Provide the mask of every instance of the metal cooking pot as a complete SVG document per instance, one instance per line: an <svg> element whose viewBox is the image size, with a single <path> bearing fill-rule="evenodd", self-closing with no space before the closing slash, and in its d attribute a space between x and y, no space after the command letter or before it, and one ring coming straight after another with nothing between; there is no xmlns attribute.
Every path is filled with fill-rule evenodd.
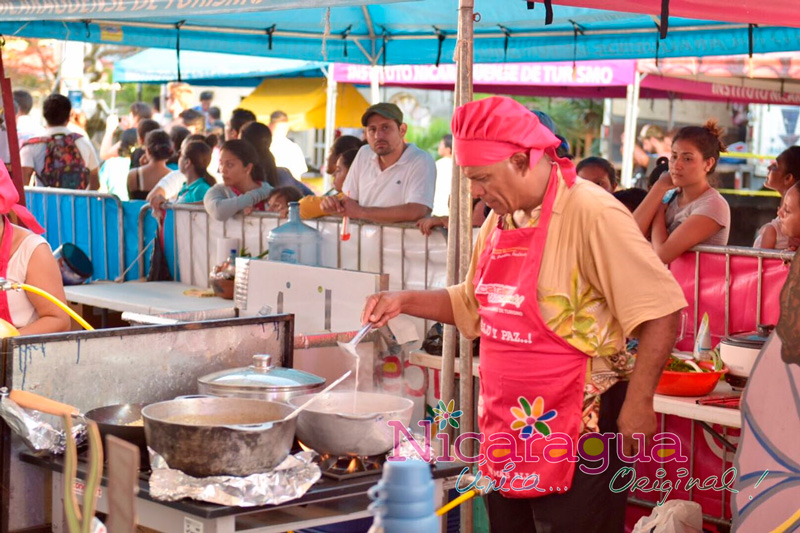
<svg viewBox="0 0 800 533"><path fill-rule="evenodd" d="M325 395L297 416L297 437L305 445L320 453L325 453L337 456L371 456L385 453L392 449L394 430L387 422L395 419L407 427L411 421L413 402L409 399L387 394L357 392L357 402L354 409L354 392L332 392ZM292 398L289 403L296 407L301 405L313 395L305 395Z"/></svg>
<svg viewBox="0 0 800 533"><path fill-rule="evenodd" d="M294 440L296 419L281 420L294 410L285 404L260 400L232 398L188 398L161 402L147 406L142 410L147 445L162 456L170 467L195 477L205 477L219 475L246 476L251 474L269 471L278 465L288 456Z"/></svg>
<svg viewBox="0 0 800 533"><path fill-rule="evenodd" d="M258 399L263 400L284 402L295 396L316 392L324 388L326 379L300 370L279 367L272 365L272 355L253 355L253 364L248 367L221 371L204 376L198 379L198 393L216 396Z"/></svg>

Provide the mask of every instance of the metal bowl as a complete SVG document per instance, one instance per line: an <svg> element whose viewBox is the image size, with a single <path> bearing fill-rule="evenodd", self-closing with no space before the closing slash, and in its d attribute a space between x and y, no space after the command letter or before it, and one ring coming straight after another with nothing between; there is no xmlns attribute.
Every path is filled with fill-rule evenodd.
<svg viewBox="0 0 800 533"><path fill-rule="evenodd" d="M320 453L325 453L337 456L368 456L386 453L392 449L395 430L388 422L397 421L406 427L410 424L414 403L409 399L387 394L357 392L357 401L354 408L354 392L330 392L297 416L297 436L302 443ZM288 403L296 407L301 405L313 395L304 395L291 398Z"/></svg>
<svg viewBox="0 0 800 533"><path fill-rule="evenodd" d="M242 476L269 471L280 464L290 453L295 434L295 419L282 420L294 410L285 404L260 400L233 398L189 398L161 402L147 406L142 410L147 445L165 459L170 468L176 469L195 477L204 477L220 475Z"/></svg>

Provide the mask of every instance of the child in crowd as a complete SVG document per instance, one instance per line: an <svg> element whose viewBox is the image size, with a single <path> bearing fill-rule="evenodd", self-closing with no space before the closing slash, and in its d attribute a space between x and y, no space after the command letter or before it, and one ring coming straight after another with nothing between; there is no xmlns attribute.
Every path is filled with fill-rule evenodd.
<svg viewBox="0 0 800 533"><path fill-rule="evenodd" d="M267 199L268 211L278 214L280 218L288 218L289 203L294 202L298 202L301 200L302 196L299 190L294 187L279 187L272 190Z"/></svg>
<svg viewBox="0 0 800 533"><path fill-rule="evenodd" d="M178 159L180 155L180 150L186 138L192 134L188 128L178 125L173 125L170 130L170 136L174 150L173 157L168 161L167 166L172 170L178 170Z"/></svg>
<svg viewBox="0 0 800 533"><path fill-rule="evenodd" d="M599 157L589 157L584 159L577 165L576 170L577 175L585 180L593 182L610 193L614 193L617 189L617 179L616 172L613 165L606 159Z"/></svg>
<svg viewBox="0 0 800 533"><path fill-rule="evenodd" d="M169 200L175 200L187 182L187 177L179 168L174 170L161 179L150 192L147 197L147 201L149 202L154 213L158 212L163 204ZM214 151L218 142L217 136L213 134L206 136L202 134L192 134L185 138L181 147L181 151L186 148L189 143L194 142L200 142L205 144L212 150L210 163L205 166L208 175L209 173L214 181L211 185L215 184L219 181L211 171L215 162ZM196 185L196 187L202 187L202 185ZM198 201L202 201L202 195Z"/></svg>
<svg viewBox="0 0 800 533"><path fill-rule="evenodd" d="M730 208L726 200L708 182L714 171L724 148L721 139L722 132L715 121L708 121L704 127L691 126L680 129L673 139L668 172L663 173L633 214L636 221L644 235L649 237L659 258L667 264L696 245L727 245L730 226Z"/></svg>
<svg viewBox="0 0 800 533"><path fill-rule="evenodd" d="M335 175L338 159L342 154L351 150L357 150L366 143L357 137L350 135L343 135L335 139L330 149L326 163L325 171L331 175Z"/></svg>
<svg viewBox="0 0 800 533"><path fill-rule="evenodd" d="M780 154L768 168L768 174L765 187L777 191L784 199L788 190L800 181L800 146L792 146ZM753 248L768 249L785 249L789 247L789 237L783 232L780 217L778 216L760 229L758 236L753 244Z"/></svg>
<svg viewBox="0 0 800 533"><path fill-rule="evenodd" d="M169 174L170 170L167 166L167 161L173 154L172 144L169 136L164 130L155 130L148 133L145 138L145 155L147 163L130 171L127 180L127 184L130 200L145 200L149 192L159 180Z"/></svg>
<svg viewBox="0 0 800 533"><path fill-rule="evenodd" d="M333 189L321 197L311 196L304 197L299 201L300 207L300 216L305 219L316 218L326 216L326 214L321 208L322 200L327 196L335 196L339 199L343 198L342 190L346 177L359 149L353 148L342 153L338 158L336 162L333 174L334 179L333 184Z"/></svg>
<svg viewBox="0 0 800 533"><path fill-rule="evenodd" d="M204 198L204 206L209 215L215 219L221 221L226 220L241 212L246 215L255 210L262 211L266 210L266 200L272 188L265 180L264 171L260 164L257 154L252 146L247 141L235 139L222 144L220 154L220 167L223 183L213 186L206 194Z"/></svg>
<svg viewBox="0 0 800 533"><path fill-rule="evenodd" d="M187 141L182 148L179 160L179 170L186 177L186 181L177 196L176 203L202 203L208 190L216 184L215 178L209 174L208 169L212 156L212 149L206 142L195 140L191 141Z"/></svg>
<svg viewBox="0 0 800 533"><path fill-rule="evenodd" d="M288 169L276 166L275 159L270 150L272 142L272 134L269 127L259 122L251 122L242 127L239 138L248 142L252 145L258 155L260 164L265 173L265 180L270 186L275 188L292 187L298 189L302 196L313 195L313 191L307 186L300 181L294 178Z"/></svg>
<svg viewBox="0 0 800 533"><path fill-rule="evenodd" d="M781 208L779 210L780 228L782 233L787 239L786 249L796 250L800 242L800 186L796 183L787 190L784 196Z"/></svg>

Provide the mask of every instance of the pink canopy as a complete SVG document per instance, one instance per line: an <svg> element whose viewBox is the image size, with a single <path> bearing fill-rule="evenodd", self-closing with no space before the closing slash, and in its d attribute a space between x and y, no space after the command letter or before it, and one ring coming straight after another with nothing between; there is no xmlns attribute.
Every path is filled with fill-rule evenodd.
<svg viewBox="0 0 800 533"><path fill-rule="evenodd" d="M677 0L669 0L669 13L671 17L678 17L726 22L732 22L793 27L800 27L800 11L797 0ZM659 16L661 12L661 0L553 0L553 4Z"/></svg>
<svg viewBox="0 0 800 533"><path fill-rule="evenodd" d="M790 105L800 105L800 87L790 81L784 85L779 80L791 79L798 63L787 60L767 57L755 59L753 67L760 79L753 81L743 77L743 58L728 58L728 68L724 69L711 58L707 60L664 60L657 66L652 62L629 60L583 61L574 65L570 62L474 64L473 73L474 91L495 94L577 98L625 98L627 85L632 84L636 70L647 74L641 82L641 98L680 98L693 100ZM437 67L430 65L394 65L381 68L380 81L382 85L438 90L454 90L456 75L455 65L444 64ZM341 83L370 84L370 67L336 63L334 67L334 80ZM785 66L782 70L772 66L776 62ZM772 75L761 78L761 74L767 72Z"/></svg>

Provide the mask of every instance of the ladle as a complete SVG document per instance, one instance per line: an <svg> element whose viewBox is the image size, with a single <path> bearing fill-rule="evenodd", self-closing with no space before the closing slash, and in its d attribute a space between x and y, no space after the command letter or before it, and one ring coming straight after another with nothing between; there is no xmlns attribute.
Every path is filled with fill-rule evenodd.
<svg viewBox="0 0 800 533"><path fill-rule="evenodd" d="M296 417L299 413L307 408L325 394L331 390L351 375L352 371L349 370L317 394L313 396L308 400L297 408L283 419L283 421L289 420Z"/></svg>
<svg viewBox="0 0 800 533"><path fill-rule="evenodd" d="M360 330L348 343L341 342L337 342L338 346L349 354L353 356L358 359L358 354L356 351L356 347L371 330L373 326L373 323L368 323Z"/></svg>

